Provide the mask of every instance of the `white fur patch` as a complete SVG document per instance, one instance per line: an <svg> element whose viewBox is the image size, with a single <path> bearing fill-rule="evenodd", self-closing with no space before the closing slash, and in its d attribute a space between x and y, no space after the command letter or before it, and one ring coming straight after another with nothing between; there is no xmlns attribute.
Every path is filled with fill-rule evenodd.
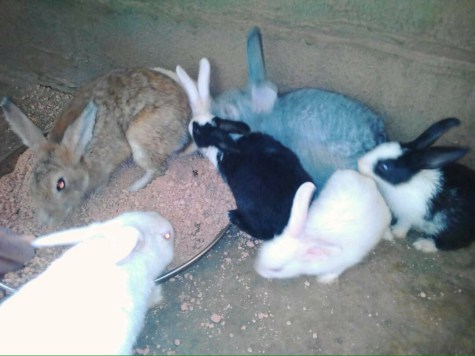
<svg viewBox="0 0 475 356"><path fill-rule="evenodd" d="M392 159L396 158L402 155L402 149L399 143L395 142L387 142L389 143L384 143L378 146L371 151L367 153L358 160L358 168L361 173L376 179L376 176L374 172L374 168L376 164L379 160Z"/></svg>
<svg viewBox="0 0 475 356"><path fill-rule="evenodd" d="M419 239L413 243L413 245L416 249L426 253L434 253L438 251L437 246L436 248L435 243L432 239L428 239L422 238L423 239Z"/></svg>
<svg viewBox="0 0 475 356"><path fill-rule="evenodd" d="M193 137L193 123L195 123L195 121L198 125L203 126L208 123L212 124L212 120L214 117L213 115L209 114L206 114L202 115L194 116L192 120L190 122L188 126L189 135Z"/></svg>
<svg viewBox="0 0 475 356"><path fill-rule="evenodd" d="M423 170L407 182L396 186L376 177L379 188L390 208L399 221L397 225L414 227L418 230L428 233L434 233L440 231L444 225L443 217L439 217L432 222L425 220L429 208L428 203L440 190L440 179L442 173L438 170Z"/></svg>
<svg viewBox="0 0 475 356"><path fill-rule="evenodd" d="M201 148L199 149L202 154L209 159L209 161L213 164L216 169L218 168L218 159L217 157L219 153L220 152L218 148L214 147L208 147L206 148Z"/></svg>
<svg viewBox="0 0 475 356"><path fill-rule="evenodd" d="M358 168L361 173L371 177L376 181L381 192L390 208L399 221L393 231L395 237L405 237L408 230L412 227L429 234L433 234L443 229L446 223L443 215L437 216L431 222L424 219L428 211L428 203L440 190L440 182L442 174L440 170L422 170L413 177L407 182L395 185L384 180L374 173L374 167L379 160L392 159L396 158L402 155L402 149L399 143L395 142L388 142L380 145L359 159L358 164Z"/></svg>

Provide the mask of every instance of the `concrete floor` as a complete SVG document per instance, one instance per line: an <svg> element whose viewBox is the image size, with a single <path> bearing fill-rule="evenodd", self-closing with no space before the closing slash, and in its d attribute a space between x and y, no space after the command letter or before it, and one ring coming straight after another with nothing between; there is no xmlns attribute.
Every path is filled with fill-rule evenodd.
<svg viewBox="0 0 475 356"><path fill-rule="evenodd" d="M319 284L313 276L286 280L266 280L254 273L253 262L259 245L232 226L214 249L189 269L164 284L164 303L148 313L145 325L136 345L136 353L143 354L258 354L264 353L327 354L470 354L475 352L475 246L458 251L424 254L412 248L409 241L383 242L359 265L345 272L337 283L330 285ZM40 107L47 105L60 106L66 102L68 95L50 89L0 83L1 95L9 94L27 112L47 112ZM16 144L10 132L0 128L0 140L11 143L0 146L0 158ZM46 116L38 116L40 125L47 127L51 122L51 113Z"/></svg>

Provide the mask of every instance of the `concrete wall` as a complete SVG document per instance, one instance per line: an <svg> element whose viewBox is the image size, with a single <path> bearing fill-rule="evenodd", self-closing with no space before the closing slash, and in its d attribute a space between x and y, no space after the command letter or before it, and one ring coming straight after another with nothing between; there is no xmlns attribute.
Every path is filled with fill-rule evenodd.
<svg viewBox="0 0 475 356"><path fill-rule="evenodd" d="M350 0L300 1L282 0L259 1L239 0L165 1L143 0L57 1L1 0L0 43L0 80L19 79L39 83L70 92L89 79L115 67L132 66L161 66L173 69L179 63L195 75L199 59L203 56L210 58L212 65L212 89L213 93L246 83L245 40L249 28L255 24L261 27L269 77L277 83L282 91L301 86L315 86L340 91L365 102L385 117L389 133L393 138L410 139L434 120L454 115L464 121L464 129L451 134L448 140L469 144L475 131L475 2L471 0L450 1L444 0Z"/></svg>

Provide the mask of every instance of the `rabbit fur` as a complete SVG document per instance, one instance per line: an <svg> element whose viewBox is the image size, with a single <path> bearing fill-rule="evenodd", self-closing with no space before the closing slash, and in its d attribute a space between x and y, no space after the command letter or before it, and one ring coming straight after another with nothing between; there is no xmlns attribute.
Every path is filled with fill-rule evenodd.
<svg viewBox="0 0 475 356"><path fill-rule="evenodd" d="M231 190L235 199L237 208L229 212L230 221L248 234L259 239L270 239L282 232L289 219L293 197L299 186L311 178L301 165L297 156L290 150L269 135L256 132L250 132L248 127L245 123L213 117L209 112L209 79L210 71L209 62L205 59L201 59L197 85L181 67L177 67L177 74L188 95L194 116L190 124L190 133L196 145L211 161L219 171Z"/></svg>
<svg viewBox="0 0 475 356"><path fill-rule="evenodd" d="M265 278L288 278L303 275L316 275L321 283L329 283L335 281L341 273L360 262L382 238L391 240L390 228L391 214L374 181L352 170L337 170L332 175L318 197L312 201L315 189L314 183L307 182L300 186L294 198L289 223L282 234L269 241L264 242L259 250L255 265L256 271Z"/></svg>
<svg viewBox="0 0 475 356"><path fill-rule="evenodd" d="M165 173L169 157L183 150L190 141L187 128L191 113L186 96L176 79L167 75L160 69L118 69L98 78L80 89L63 112L56 120L46 140L40 129L21 112L6 96L0 104L11 128L36 155L36 163L33 169L30 190L33 207L42 223L53 223L63 219L91 192L107 183L112 172L126 159L132 154L135 162L145 170L145 174L130 186L129 190L134 191L141 189L157 176Z"/></svg>
<svg viewBox="0 0 475 356"><path fill-rule="evenodd" d="M439 250L451 250L469 246L475 239L475 171L455 162L467 153L468 149L461 147L430 147L440 136L450 129L460 124L460 120L453 118L447 118L434 123L414 140L408 143L392 142L383 143L359 159L359 172L374 178L393 213L397 221L392 228L395 237L405 238L409 230L413 228L425 235L414 242L414 248L426 252L435 252Z"/></svg>
<svg viewBox="0 0 475 356"><path fill-rule="evenodd" d="M383 142L387 140L383 119L365 105L342 94L315 88L300 88L278 96L276 85L267 79L266 75L260 29L255 27L250 30L247 40L248 83L245 88L228 90L215 98L211 106L211 111L214 115L222 118L242 121L249 125L252 131L259 131L270 135L297 154L303 166L310 175L317 186L321 187L336 169L357 168L357 160L361 155Z"/></svg>
<svg viewBox="0 0 475 356"><path fill-rule="evenodd" d="M131 354L133 345L141 329L148 307L161 300L161 285L156 286L154 280L173 259L173 229L170 222L156 212L128 212L110 220L43 236L33 241L32 246L39 248L75 244L41 274L26 284L0 305L0 354Z"/></svg>

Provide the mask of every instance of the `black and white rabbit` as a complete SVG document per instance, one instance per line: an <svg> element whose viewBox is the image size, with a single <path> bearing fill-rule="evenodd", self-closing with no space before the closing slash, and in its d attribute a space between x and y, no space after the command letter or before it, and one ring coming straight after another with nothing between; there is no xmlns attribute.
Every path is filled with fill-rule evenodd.
<svg viewBox="0 0 475 356"><path fill-rule="evenodd" d="M281 234L288 222L294 196L298 188L305 182L312 181L309 175L302 166L297 156L290 150L269 135L256 132L251 133L246 123L229 120L224 120L213 116L209 111L210 105L209 85L210 67L208 60L204 57L200 62L200 68L197 85L181 67L177 67L177 74L189 97L193 113L193 118L189 126L190 133L199 149L217 168L229 186L235 198L237 209L229 212L230 221L241 229L255 238L267 240Z"/></svg>
<svg viewBox="0 0 475 356"><path fill-rule="evenodd" d="M419 239L414 243L415 248L427 252L434 252L438 250L451 250L466 247L475 239L475 171L455 162L468 152L468 148L452 147L430 147L439 137L451 128L460 125L460 120L448 117L433 124L411 143L388 142L380 145L359 159L359 171L374 178L380 190L397 220L392 230L395 237L405 238L411 227L421 232L427 237Z"/></svg>

